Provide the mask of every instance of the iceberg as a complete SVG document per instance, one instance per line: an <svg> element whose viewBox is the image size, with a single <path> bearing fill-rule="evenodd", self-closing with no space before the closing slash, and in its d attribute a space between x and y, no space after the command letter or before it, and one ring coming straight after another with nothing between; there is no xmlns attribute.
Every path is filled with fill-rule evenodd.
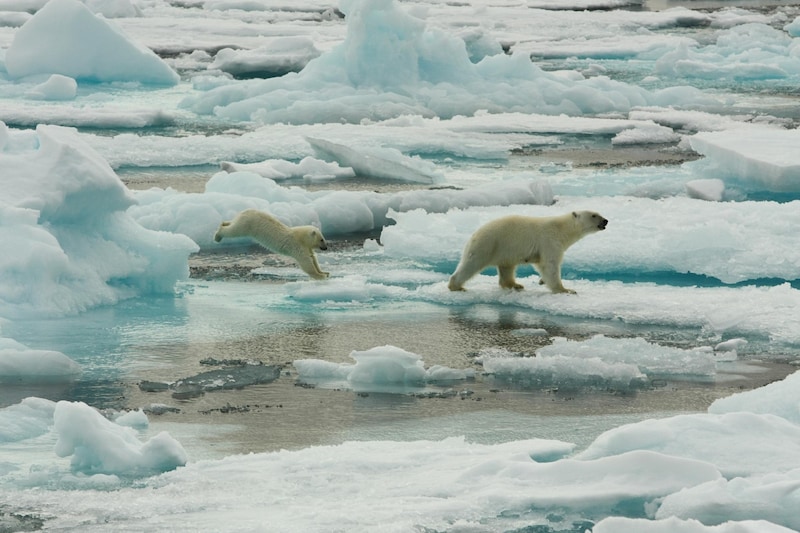
<svg viewBox="0 0 800 533"><path fill-rule="evenodd" d="M9 131L3 124L0 130L0 162L5 170L0 185L0 267L4 273L0 283L0 317L15 318L26 316L57 316L76 313L90 308L143 294L173 293L176 281L188 277L187 257L198 247L185 236L146 230L125 211L137 201L103 159L83 142L73 129L41 125L34 131Z"/></svg>
<svg viewBox="0 0 800 533"><path fill-rule="evenodd" d="M162 85L176 85L179 80L179 75L150 50L129 39L120 28L108 20L97 16L79 0L51 0L18 30L11 45L6 52L5 59L6 70L11 77L17 79L40 74L60 74L81 81L105 82L124 81Z"/></svg>

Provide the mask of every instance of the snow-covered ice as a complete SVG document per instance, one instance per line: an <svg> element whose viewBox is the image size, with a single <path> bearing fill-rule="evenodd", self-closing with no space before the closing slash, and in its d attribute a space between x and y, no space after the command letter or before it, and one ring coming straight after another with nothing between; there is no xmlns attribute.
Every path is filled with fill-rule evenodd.
<svg viewBox="0 0 800 533"><path fill-rule="evenodd" d="M797 5L674 5L622 0L526 1L349 0L318 2L63 0L9 0L0 11L0 530L447 531L766 533L800 530L800 405L797 398L800 355L799 116L794 92L800 75ZM529 265L518 268L523 291L501 290L492 268L473 278L464 293L447 291L447 282L472 231L489 220L510 213L547 216L580 209L597 210L610 220L608 230L576 244L564 255L563 279L578 295L550 295ZM321 226L331 245L317 255L330 280L310 281L292 264L245 240L219 245L212 240L218 223L250 207L271 211L287 224Z"/></svg>

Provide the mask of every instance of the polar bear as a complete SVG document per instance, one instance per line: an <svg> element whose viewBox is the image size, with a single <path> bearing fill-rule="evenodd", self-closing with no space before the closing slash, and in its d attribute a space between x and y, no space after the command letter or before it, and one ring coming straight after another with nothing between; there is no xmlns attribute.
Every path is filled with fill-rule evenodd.
<svg viewBox="0 0 800 533"><path fill-rule="evenodd" d="M255 240L260 244L276 253L294 258L302 270L315 279L326 279L330 274L321 270L313 249L327 250L327 244L322 232L314 226L306 226L290 227L284 224L270 214L254 209L248 209L241 212L231 221L222 221L214 237L215 242L219 242L224 238L249 237Z"/></svg>
<svg viewBox="0 0 800 533"><path fill-rule="evenodd" d="M608 223L607 219L593 211L575 211L564 215L549 217L533 217L517 215L506 216L489 222L482 226L472 235L463 252L459 265L449 281L448 287L452 291L464 290L463 284L488 266L497 266L500 286L504 288L523 289L515 280L516 266L521 263L532 263L540 275L540 284L544 284L554 293L576 293L563 286L561 278L561 265L564 253L569 247L586 235L605 229Z"/></svg>

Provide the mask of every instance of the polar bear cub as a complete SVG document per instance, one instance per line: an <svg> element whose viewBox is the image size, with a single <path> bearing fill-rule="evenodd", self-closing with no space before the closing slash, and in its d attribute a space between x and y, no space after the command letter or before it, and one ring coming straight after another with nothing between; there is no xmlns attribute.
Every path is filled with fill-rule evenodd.
<svg viewBox="0 0 800 533"><path fill-rule="evenodd" d="M515 280L516 268L521 263L533 263L540 276L540 284L544 284L554 293L576 293L562 285L561 268L564 252L572 245L586 235L605 229L608 223L607 219L593 211L575 211L564 215L549 217L535 217L516 215L507 216L489 222L482 226L472 235L463 252L459 265L449 281L448 287L452 291L464 290L463 284L488 266L497 266L500 286L504 288L523 289Z"/></svg>
<svg viewBox="0 0 800 533"><path fill-rule="evenodd" d="M289 227L270 214L254 209L247 209L238 214L232 221L222 221L214 237L216 242L220 242L223 238L250 237L263 246L276 253L294 258L302 270L315 279L326 279L330 273L322 271L315 256L314 249L327 250L327 244L322 232L314 226L307 226Z"/></svg>

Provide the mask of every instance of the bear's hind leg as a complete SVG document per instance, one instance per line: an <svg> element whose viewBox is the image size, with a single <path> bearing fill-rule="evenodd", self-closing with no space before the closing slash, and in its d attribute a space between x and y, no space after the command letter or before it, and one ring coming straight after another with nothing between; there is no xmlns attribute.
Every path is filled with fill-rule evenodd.
<svg viewBox="0 0 800 533"><path fill-rule="evenodd" d="M499 284L502 288L509 289L520 290L524 289L523 285L517 283L515 279L516 265L498 265Z"/></svg>
<svg viewBox="0 0 800 533"><path fill-rule="evenodd" d="M488 265L480 263L474 254L465 254L458 266L456 270L450 278L448 285L449 290L454 291L461 291L465 290L463 286L464 283L473 277Z"/></svg>

